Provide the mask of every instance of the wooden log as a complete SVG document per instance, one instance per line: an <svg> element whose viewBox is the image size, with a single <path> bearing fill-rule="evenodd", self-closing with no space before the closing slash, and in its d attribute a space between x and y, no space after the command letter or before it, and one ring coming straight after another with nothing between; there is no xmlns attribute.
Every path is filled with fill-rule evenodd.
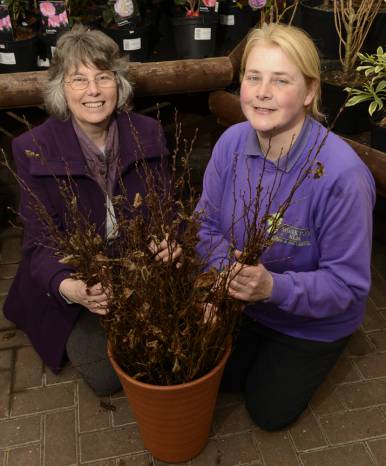
<svg viewBox="0 0 386 466"><path fill-rule="evenodd" d="M239 77L241 65L241 61L244 50L247 40L247 36L245 36L229 54L229 58L232 64L234 73L234 80L238 82L239 82Z"/></svg>
<svg viewBox="0 0 386 466"><path fill-rule="evenodd" d="M219 123L225 126L229 126L246 120L246 119L241 109L239 96L223 90L219 90L210 93L208 102L210 111L215 115Z"/></svg>
<svg viewBox="0 0 386 466"><path fill-rule="evenodd" d="M134 86L136 96L143 96L164 95L181 93L206 91L225 88L232 82L234 73L231 60L227 57L213 57L215 58L180 60L172 61L141 63L130 63L130 72ZM0 108L13 108L23 106L39 105L43 103L42 92L46 85L47 75L46 71L0 74Z"/></svg>
<svg viewBox="0 0 386 466"><path fill-rule="evenodd" d="M218 122L224 126L229 126L246 120L241 110L239 96L225 91L214 91L209 96L209 107L211 111L216 117ZM377 188L377 193L386 198L386 153L380 151L354 140L344 137L345 141L351 145L351 146L368 167L374 177Z"/></svg>
<svg viewBox="0 0 386 466"><path fill-rule="evenodd" d="M377 189L377 193L383 197L386 197L386 153L368 146L352 139L344 138L351 146L356 152L363 161L369 168L375 180L376 185Z"/></svg>

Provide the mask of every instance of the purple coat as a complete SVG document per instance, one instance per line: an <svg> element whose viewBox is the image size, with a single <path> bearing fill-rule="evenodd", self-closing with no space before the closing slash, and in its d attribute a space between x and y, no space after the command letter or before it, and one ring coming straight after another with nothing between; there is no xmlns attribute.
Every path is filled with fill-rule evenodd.
<svg viewBox="0 0 386 466"><path fill-rule="evenodd" d="M21 263L4 305L4 315L27 333L33 345L45 363L55 372L59 371L65 360L65 347L68 337L82 307L76 304L68 305L60 295L58 289L61 281L69 277L71 270L68 265L61 264L48 248L41 245L44 235L40 222L28 205L29 199L28 191L21 189L20 211L24 222L24 233ZM96 182L87 175L86 162L74 131L71 120L63 121L50 117L46 122L14 139L13 144L13 154L19 176L24 180L30 191L37 195L60 226L64 225L65 205L58 190L57 179L64 176L69 172L77 187L79 207L97 225L100 236L105 236L106 209L105 202L105 195ZM157 120L130 112L131 122L139 136L142 146L140 152L129 127L129 120L126 114L117 115L120 153L119 158L120 174L130 201L138 191L143 194L144 189L142 181L134 162L138 158L147 158L150 167L160 167L161 155L167 154L163 133ZM26 149L43 155L44 163L37 157L26 157ZM115 184L114 194L119 194L119 183Z"/></svg>

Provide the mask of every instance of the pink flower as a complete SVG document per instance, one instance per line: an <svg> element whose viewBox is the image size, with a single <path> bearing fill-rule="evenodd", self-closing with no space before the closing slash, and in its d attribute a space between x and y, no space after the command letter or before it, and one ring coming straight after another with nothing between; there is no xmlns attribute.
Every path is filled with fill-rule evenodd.
<svg viewBox="0 0 386 466"><path fill-rule="evenodd" d="M207 7L213 7L211 8L215 7L216 3L217 0L202 0L203 4Z"/></svg>
<svg viewBox="0 0 386 466"><path fill-rule="evenodd" d="M264 7L266 5L267 1L268 0L248 0L248 2L249 6L253 9L260 9Z"/></svg>
<svg viewBox="0 0 386 466"><path fill-rule="evenodd" d="M4 18L3 19L4 24L7 29L11 29L12 25L11 24L11 20L9 15Z"/></svg>
<svg viewBox="0 0 386 466"><path fill-rule="evenodd" d="M55 9L54 5L50 2L41 2L39 6L40 10L42 15L47 17L54 16L55 14Z"/></svg>
<svg viewBox="0 0 386 466"><path fill-rule="evenodd" d="M48 17L48 26L53 27L59 27L60 25L59 17L57 15L53 15Z"/></svg>
<svg viewBox="0 0 386 466"><path fill-rule="evenodd" d="M58 15L59 19L59 22L63 25L67 25L68 23L68 21L67 12L65 11L63 12Z"/></svg>

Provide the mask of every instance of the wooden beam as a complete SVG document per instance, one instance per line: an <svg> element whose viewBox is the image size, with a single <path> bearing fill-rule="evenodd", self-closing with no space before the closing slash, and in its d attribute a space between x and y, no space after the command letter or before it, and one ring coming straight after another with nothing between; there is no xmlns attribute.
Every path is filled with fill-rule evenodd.
<svg viewBox="0 0 386 466"><path fill-rule="evenodd" d="M219 123L224 126L229 126L246 120L246 119L241 109L239 96L223 90L219 90L210 93L209 98L209 108L211 112L215 115Z"/></svg>
<svg viewBox="0 0 386 466"><path fill-rule="evenodd" d="M140 96L165 95L192 92L206 91L225 88L232 82L234 74L232 62L228 57L213 57L215 58L181 60L160 62L134 63L130 64L130 72L134 84L135 94ZM24 106L40 105L43 101L42 94L47 82L47 71L0 74L0 108L12 108Z"/></svg>
<svg viewBox="0 0 386 466"><path fill-rule="evenodd" d="M241 65L241 61L244 50L247 40L247 36L245 36L234 49L230 52L229 57L230 60L232 64L234 72L234 80L238 82L239 82L239 77Z"/></svg>
<svg viewBox="0 0 386 466"><path fill-rule="evenodd" d="M218 122L224 126L229 126L246 120L241 110L239 96L222 90L212 92L209 96L209 107L211 111L216 117ZM386 198L386 153L380 151L354 140L344 137L345 141L351 146L363 161L367 165L375 179L378 194Z"/></svg>
<svg viewBox="0 0 386 466"><path fill-rule="evenodd" d="M367 165L371 172L374 178L377 187L377 191L382 197L386 197L386 153L368 146L357 141L347 138L343 138L355 151L363 161Z"/></svg>

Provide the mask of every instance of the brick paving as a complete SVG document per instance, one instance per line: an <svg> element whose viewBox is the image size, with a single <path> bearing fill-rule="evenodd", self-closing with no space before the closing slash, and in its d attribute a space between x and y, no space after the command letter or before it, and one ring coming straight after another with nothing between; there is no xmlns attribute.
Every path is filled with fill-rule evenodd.
<svg viewBox="0 0 386 466"><path fill-rule="evenodd" d="M346 350L333 371L312 400L308 409L291 428L275 433L264 432L252 424L239 395L223 394L219 396L209 441L203 452L184 466L224 466L247 465L278 466L386 466L386 243L375 240L372 264L373 282L365 320L359 331L352 337ZM109 398L97 398L79 377L76 370L68 365L59 375L54 375L43 364L32 348L27 337L0 314L0 466L162 466L166 464L155 459L145 450L130 408L122 392ZM0 233L0 305L2 306L20 257L20 232L14 227ZM114 405L115 410L103 408L101 401Z"/></svg>

